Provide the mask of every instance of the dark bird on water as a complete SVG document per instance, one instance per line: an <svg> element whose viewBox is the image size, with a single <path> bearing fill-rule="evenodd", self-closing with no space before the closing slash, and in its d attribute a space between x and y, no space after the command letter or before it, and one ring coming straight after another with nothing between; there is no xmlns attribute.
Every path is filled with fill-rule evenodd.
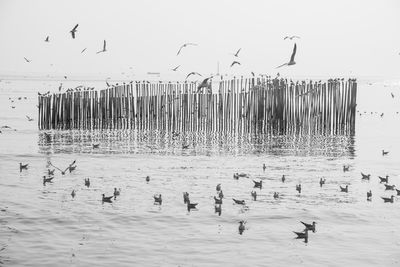
<svg viewBox="0 0 400 267"><path fill-rule="evenodd" d="M386 177L384 177L378 176L380 180L380 183L384 183L382 182L387 183L388 183L388 179L389 177L387 174Z"/></svg>
<svg viewBox="0 0 400 267"><path fill-rule="evenodd" d="M261 181L257 181L253 180L254 184L254 188L258 188L262 189L262 179Z"/></svg>
<svg viewBox="0 0 400 267"><path fill-rule="evenodd" d="M395 185L392 185L384 184L385 188L385 190L394 190L395 189Z"/></svg>
<svg viewBox="0 0 400 267"><path fill-rule="evenodd" d="M362 178L364 180L369 180L371 175L369 173L368 175L364 174L361 172Z"/></svg>
<svg viewBox="0 0 400 267"><path fill-rule="evenodd" d="M30 164L25 164L19 163L20 169L20 171L21 173L23 169L28 169L28 165Z"/></svg>
<svg viewBox="0 0 400 267"><path fill-rule="evenodd" d="M400 196L400 190L399 189L395 189L397 193L398 196Z"/></svg>
<svg viewBox="0 0 400 267"><path fill-rule="evenodd" d="M183 192L183 196L184 204L187 204L189 201L189 193L187 192Z"/></svg>
<svg viewBox="0 0 400 267"><path fill-rule="evenodd" d="M313 220L312 224L310 224L300 221L306 228L306 229L311 231L315 233L316 229L315 231L316 227L316 222L314 221Z"/></svg>
<svg viewBox="0 0 400 267"><path fill-rule="evenodd" d="M296 185L296 190L299 192L297 193L301 193L301 184L297 184L299 185Z"/></svg>
<svg viewBox="0 0 400 267"><path fill-rule="evenodd" d="M106 49L106 40L104 40L103 43L103 49L97 52L96 54L108 51Z"/></svg>
<svg viewBox="0 0 400 267"><path fill-rule="evenodd" d="M285 35L284 40L288 39L293 40L295 38L301 39L300 38L299 36L292 35L294 36L286 36Z"/></svg>
<svg viewBox="0 0 400 267"><path fill-rule="evenodd" d="M114 188L114 194L113 192L114 197L114 201L118 195L119 196L120 196L121 190L120 188L119 190L116 188Z"/></svg>
<svg viewBox="0 0 400 267"><path fill-rule="evenodd" d="M239 65L241 65L241 63L237 61L233 61L231 65L229 66L232 67L236 64Z"/></svg>
<svg viewBox="0 0 400 267"><path fill-rule="evenodd" d="M286 175L282 175L282 179L281 177L282 183L284 183L286 179L285 176Z"/></svg>
<svg viewBox="0 0 400 267"><path fill-rule="evenodd" d="M188 46L197 46L197 44L193 43L186 43L182 45L179 49L177 53L178 56L180 54L182 49Z"/></svg>
<svg viewBox="0 0 400 267"><path fill-rule="evenodd" d="M198 203L190 203L190 202L188 199L187 206L187 210L190 212L191 209L196 209L196 205L197 207Z"/></svg>
<svg viewBox="0 0 400 267"><path fill-rule="evenodd" d="M294 61L295 57L297 48L297 46L295 42L292 54L289 62L287 63L285 63L277 67L278 68L288 65L287 66L295 65L297 63Z"/></svg>
<svg viewBox="0 0 400 267"><path fill-rule="evenodd" d="M257 199L257 192L256 191L252 191L251 194L252 197L255 202Z"/></svg>
<svg viewBox="0 0 400 267"><path fill-rule="evenodd" d="M240 235L242 235L243 231L244 233L245 227L246 222L244 221L240 221L239 224L238 230Z"/></svg>
<svg viewBox="0 0 400 267"><path fill-rule="evenodd" d="M146 182L148 183L150 180L150 176L146 176Z"/></svg>
<svg viewBox="0 0 400 267"><path fill-rule="evenodd" d="M86 187L90 187L90 179L88 178L86 179L85 177L84 183Z"/></svg>
<svg viewBox="0 0 400 267"><path fill-rule="evenodd" d="M349 171L350 166L349 165L345 166L347 165L343 165L343 172Z"/></svg>
<svg viewBox="0 0 400 267"><path fill-rule="evenodd" d="M322 187L323 184L325 184L326 179L320 178L320 182L318 183L320 183L320 187Z"/></svg>
<svg viewBox="0 0 400 267"><path fill-rule="evenodd" d="M186 76L185 80L187 80L190 76L195 75L203 76L199 73L197 72L191 72Z"/></svg>
<svg viewBox="0 0 400 267"><path fill-rule="evenodd" d="M73 198L77 195L76 194L74 189L71 193L72 198Z"/></svg>
<svg viewBox="0 0 400 267"><path fill-rule="evenodd" d="M105 194L102 194L102 202L105 202L112 203L112 199L114 196L113 195L108 197L105 197Z"/></svg>
<svg viewBox="0 0 400 267"><path fill-rule="evenodd" d="M241 205L245 205L245 200L239 200L232 198L235 203Z"/></svg>
<svg viewBox="0 0 400 267"><path fill-rule="evenodd" d="M48 169L48 175L54 175L55 169L52 170Z"/></svg>
<svg viewBox="0 0 400 267"><path fill-rule="evenodd" d="M341 193L342 192L344 192L348 193L348 185L345 186L347 187L344 187L340 186Z"/></svg>
<svg viewBox="0 0 400 267"><path fill-rule="evenodd" d="M263 165L263 170L265 173L266 167L265 162Z"/></svg>
<svg viewBox="0 0 400 267"><path fill-rule="evenodd" d="M384 201L384 203L388 203L386 202L393 203L394 201L394 197L393 194L390 198L382 197L381 197Z"/></svg>
<svg viewBox="0 0 400 267"><path fill-rule="evenodd" d="M371 190L367 192L367 200L370 201L372 197L372 191Z"/></svg>
<svg viewBox="0 0 400 267"><path fill-rule="evenodd" d="M274 192L274 196L273 194L274 199L278 199L279 197L279 193L278 192Z"/></svg>
<svg viewBox="0 0 400 267"><path fill-rule="evenodd" d="M70 31L71 34L73 39L75 39L75 33L77 32L77 28L79 25L80 24L76 24L74 28Z"/></svg>
<svg viewBox="0 0 400 267"><path fill-rule="evenodd" d="M44 185L49 182L53 182L52 181L54 177L45 178L47 177L45 176L43 176L43 185Z"/></svg>

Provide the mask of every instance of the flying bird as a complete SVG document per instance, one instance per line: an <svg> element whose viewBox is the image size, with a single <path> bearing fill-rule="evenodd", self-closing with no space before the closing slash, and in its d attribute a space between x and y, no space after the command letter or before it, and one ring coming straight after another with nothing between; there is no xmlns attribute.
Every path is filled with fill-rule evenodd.
<svg viewBox="0 0 400 267"><path fill-rule="evenodd" d="M278 68L279 68L286 65L288 66L293 65L297 64L296 63L294 60L296 54L297 46L295 42L292 54L289 62L287 63L285 63L277 67Z"/></svg>
<svg viewBox="0 0 400 267"><path fill-rule="evenodd" d="M25 57L24 56L25 61L29 63L30 62L32 61L30 60Z"/></svg>
<svg viewBox="0 0 400 267"><path fill-rule="evenodd" d="M80 24L76 24L74 28L70 31L71 34L73 39L75 39L75 34L77 30L77 28L79 25Z"/></svg>
<svg viewBox="0 0 400 267"><path fill-rule="evenodd" d="M96 54L104 52L106 52L106 40L104 40L103 45L103 49L97 52Z"/></svg>
<svg viewBox="0 0 400 267"><path fill-rule="evenodd" d="M241 50L241 48L239 48L236 52L236 53L232 54L236 57L238 57L238 55Z"/></svg>
<svg viewBox="0 0 400 267"><path fill-rule="evenodd" d="M190 72L186 77L186 79L184 80L186 80L192 75L197 75L202 76L200 73L196 72Z"/></svg>
<svg viewBox="0 0 400 267"><path fill-rule="evenodd" d="M179 65L177 66L176 67L171 70L173 71L177 71L177 69L181 66Z"/></svg>
<svg viewBox="0 0 400 267"><path fill-rule="evenodd" d="M212 76L210 77L209 77L205 79L201 82L202 83L198 85L197 89L197 93L201 91L202 87L203 88L211 89L211 86L209 82L209 78L210 79L214 77Z"/></svg>
<svg viewBox="0 0 400 267"><path fill-rule="evenodd" d="M26 114L26 119L27 117L28 121L33 121L34 119L30 117L27 115Z"/></svg>
<svg viewBox="0 0 400 267"><path fill-rule="evenodd" d="M81 52L81 53L85 52L87 48L84 48Z"/></svg>
<svg viewBox="0 0 400 267"><path fill-rule="evenodd" d="M47 36L45 40L45 42L49 42L49 36Z"/></svg>
<svg viewBox="0 0 400 267"><path fill-rule="evenodd" d="M285 35L284 40L288 39L293 40L295 38L301 39L300 38L299 36L286 36Z"/></svg>
<svg viewBox="0 0 400 267"><path fill-rule="evenodd" d="M190 45L193 46L197 46L197 44L193 43L186 43L182 45L179 49L177 53L177 55L179 55L182 49Z"/></svg>
<svg viewBox="0 0 400 267"><path fill-rule="evenodd" d="M231 65L229 66L232 67L236 64L241 65L241 63L237 61L233 61Z"/></svg>

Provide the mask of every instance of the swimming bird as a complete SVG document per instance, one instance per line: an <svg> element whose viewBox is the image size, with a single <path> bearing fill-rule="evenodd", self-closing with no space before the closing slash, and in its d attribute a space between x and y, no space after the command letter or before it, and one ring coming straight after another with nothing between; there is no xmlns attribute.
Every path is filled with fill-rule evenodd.
<svg viewBox="0 0 400 267"><path fill-rule="evenodd" d="M48 169L48 175L54 175L55 169L52 170Z"/></svg>
<svg viewBox="0 0 400 267"><path fill-rule="evenodd" d="M310 224L300 221L306 228L306 229L311 231L315 233L316 229L315 231L316 227L316 222L314 221L313 220L312 224Z"/></svg>
<svg viewBox="0 0 400 267"><path fill-rule="evenodd" d="M370 201L372 197L372 191L370 190L371 191L367 192L367 200Z"/></svg>
<svg viewBox="0 0 400 267"><path fill-rule="evenodd" d="M382 150L382 155L384 156L388 154L389 152L390 151L386 151Z"/></svg>
<svg viewBox="0 0 400 267"><path fill-rule="evenodd" d="M106 49L106 40L104 40L103 43L103 49L97 52L96 54L108 51Z"/></svg>
<svg viewBox="0 0 400 267"><path fill-rule="evenodd" d="M255 202L257 199L257 192L256 191L252 191L251 194L252 197Z"/></svg>
<svg viewBox="0 0 400 267"><path fill-rule="evenodd" d="M236 53L232 54L236 57L238 57L238 55L241 50L241 48L239 48L236 52Z"/></svg>
<svg viewBox="0 0 400 267"><path fill-rule="evenodd" d="M400 196L400 190L399 189L395 189L397 193L398 196Z"/></svg>
<svg viewBox="0 0 400 267"><path fill-rule="evenodd" d="M90 187L90 179L88 178L86 179L85 177L84 183L86 187Z"/></svg>
<svg viewBox="0 0 400 267"><path fill-rule="evenodd" d="M157 194L159 195L155 195L153 196L154 200L155 205L156 203L160 205L162 204L162 198L161 194Z"/></svg>
<svg viewBox="0 0 400 267"><path fill-rule="evenodd" d="M216 191L220 191L221 189L221 184L217 184L216 189Z"/></svg>
<svg viewBox="0 0 400 267"><path fill-rule="evenodd" d="M241 205L245 205L245 200L239 200L232 198L235 203Z"/></svg>
<svg viewBox="0 0 400 267"><path fill-rule="evenodd" d="M218 198L214 196L215 204L222 204L223 202L221 198Z"/></svg>
<svg viewBox="0 0 400 267"><path fill-rule="evenodd" d="M349 171L350 166L349 165L345 166L347 165L343 165L343 172Z"/></svg>
<svg viewBox="0 0 400 267"><path fill-rule="evenodd" d="M191 72L186 76L185 80L186 80L192 75L197 75L202 76L200 73L196 72Z"/></svg>
<svg viewBox="0 0 400 267"><path fill-rule="evenodd" d="M321 178L320 178L320 183L319 181L320 185L321 188L324 183L325 185L326 179L324 178L325 179Z"/></svg>
<svg viewBox="0 0 400 267"><path fill-rule="evenodd" d="M245 227L246 222L242 220L242 221L239 222L239 225L238 230L240 235L242 235L243 231L244 233Z"/></svg>
<svg viewBox="0 0 400 267"><path fill-rule="evenodd" d="M20 171L21 173L23 169L28 169L28 165L30 164L25 164L19 163L20 169Z"/></svg>
<svg viewBox="0 0 400 267"><path fill-rule="evenodd" d="M24 58L27 63L31 62L31 60L30 60L25 57Z"/></svg>
<svg viewBox="0 0 400 267"><path fill-rule="evenodd" d="M69 172L70 173L75 170L77 166L70 165L68 168Z"/></svg>
<svg viewBox="0 0 400 267"><path fill-rule="evenodd" d="M385 188L385 190L394 190L395 189L395 185L392 185L384 184Z"/></svg>
<svg viewBox="0 0 400 267"><path fill-rule="evenodd" d="M74 28L70 31L71 34L73 39L75 39L75 33L77 32L77 28L79 25L80 24L76 24Z"/></svg>
<svg viewBox="0 0 400 267"><path fill-rule="evenodd" d="M262 179L261 181L257 181L253 180L254 184L254 188L258 188L262 189Z"/></svg>
<svg viewBox="0 0 400 267"><path fill-rule="evenodd" d="M299 36L292 35L294 36L286 36L285 35L284 40L288 39L293 40L295 38L301 39L300 38Z"/></svg>
<svg viewBox="0 0 400 267"><path fill-rule="evenodd" d="M76 194L74 189L71 193L72 198L73 198L77 195Z"/></svg>
<svg viewBox="0 0 400 267"><path fill-rule="evenodd" d="M241 65L241 63L237 61L233 61L231 65L229 66L232 67L236 64L239 65Z"/></svg>
<svg viewBox="0 0 400 267"><path fill-rule="evenodd" d="M282 175L281 181L283 182L281 183L284 183L286 179L285 176L286 175Z"/></svg>
<svg viewBox="0 0 400 267"><path fill-rule="evenodd" d="M121 190L120 188L119 190L116 188L114 188L114 194L113 192L114 200L115 200L117 196L120 196Z"/></svg>
<svg viewBox="0 0 400 267"><path fill-rule="evenodd" d="M188 46L197 46L197 44L193 43L186 43L182 45L179 49L177 53L178 56L180 54L182 49Z"/></svg>
<svg viewBox="0 0 400 267"><path fill-rule="evenodd" d="M279 193L278 192L274 192L274 196L273 194L274 199L278 199L279 197Z"/></svg>
<svg viewBox="0 0 400 267"><path fill-rule="evenodd" d="M219 216L221 216L222 210L222 206L223 205L219 204L214 206L215 209L215 213L218 213Z"/></svg>
<svg viewBox="0 0 400 267"><path fill-rule="evenodd" d="M265 173L266 167L265 162L263 165L263 170Z"/></svg>
<svg viewBox="0 0 400 267"><path fill-rule="evenodd" d="M219 193L219 195L218 195L220 199L224 198L224 195L222 189Z"/></svg>
<svg viewBox="0 0 400 267"><path fill-rule="evenodd" d="M187 192L183 192L184 205L185 203L186 205L189 201L189 193Z"/></svg>
<svg viewBox="0 0 400 267"><path fill-rule="evenodd" d="M384 183L382 182L388 183L388 179L389 177L387 174L386 177L384 177L378 176L380 180L380 183Z"/></svg>
<svg viewBox="0 0 400 267"><path fill-rule="evenodd" d="M81 52L81 53L85 52L87 48L84 48Z"/></svg>
<svg viewBox="0 0 400 267"><path fill-rule="evenodd" d="M297 63L294 60L296 54L297 46L295 42L292 54L289 62L287 63L285 63L277 67L278 68L285 66L295 65Z"/></svg>
<svg viewBox="0 0 400 267"><path fill-rule="evenodd" d="M150 180L150 176L146 176L146 182L148 183Z"/></svg>
<svg viewBox="0 0 400 267"><path fill-rule="evenodd" d="M92 145L94 149L97 148L99 148L100 143L97 143Z"/></svg>
<svg viewBox="0 0 400 267"><path fill-rule="evenodd" d="M308 230L307 228L302 232L298 232L292 231L297 235L296 239L304 239L304 242L307 243L308 241Z"/></svg>
<svg viewBox="0 0 400 267"><path fill-rule="evenodd" d="M371 179L370 178L370 174L367 175L362 173L361 171L362 179L367 180Z"/></svg>
<svg viewBox="0 0 400 267"><path fill-rule="evenodd" d="M301 193L301 184L297 184L299 185L296 185L296 190L299 192L297 193Z"/></svg>
<svg viewBox="0 0 400 267"><path fill-rule="evenodd" d="M44 185L49 182L53 182L52 181L54 177L45 178L47 177L45 176L43 176L43 185Z"/></svg>
<svg viewBox="0 0 400 267"><path fill-rule="evenodd" d="M389 203L393 203L394 201L394 197L393 194L390 198L382 197L381 197L384 201L384 203L389 202Z"/></svg>
<svg viewBox="0 0 400 267"><path fill-rule="evenodd" d="M348 193L348 185L345 186L347 187L344 187L340 186L341 193L342 192L344 192Z"/></svg>
<svg viewBox="0 0 400 267"><path fill-rule="evenodd" d="M174 71L178 71L176 70L181 66L179 65L174 68L170 70Z"/></svg>
<svg viewBox="0 0 400 267"><path fill-rule="evenodd" d="M102 194L102 202L107 202L112 203L112 199L114 196L105 197L105 194Z"/></svg>
<svg viewBox="0 0 400 267"><path fill-rule="evenodd" d="M197 207L198 203L190 203L190 202L188 199L187 206L187 210L190 212L191 209L196 209L196 205Z"/></svg>

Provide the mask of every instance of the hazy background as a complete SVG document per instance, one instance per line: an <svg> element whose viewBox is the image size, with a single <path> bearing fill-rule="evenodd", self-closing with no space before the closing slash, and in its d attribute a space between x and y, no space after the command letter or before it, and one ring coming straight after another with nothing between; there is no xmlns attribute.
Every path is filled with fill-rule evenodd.
<svg viewBox="0 0 400 267"><path fill-rule="evenodd" d="M287 35L299 35L302 39L296 39L297 45L296 65L277 70L284 76L354 76L373 76L391 78L400 78L400 36L399 32L400 18L400 2L396 0L378 1L313 1L213 1L209 0L199 1L176 0L166 1L64 1L44 0L38 1L0 0L0 78L6 75L48 76L86 77L136 79L144 77L147 72L160 72L162 78L183 78L191 71L197 71L205 75L217 72L217 62L220 62L220 73L249 75L251 71L276 75L275 67L288 61L293 48L293 41L282 39ZM243 65L229 68L234 58L232 54L241 47L239 60ZM200 46L185 48L180 56L175 55L184 42L195 42ZM72 39L69 31L79 22L76 39ZM107 53L95 54L101 50L103 39L107 40ZM181 64L177 73L173 73L170 69ZM48 34L51 38L49 43L43 42ZM23 57L30 59L31 63L26 63ZM88 49L81 54L84 48Z"/></svg>

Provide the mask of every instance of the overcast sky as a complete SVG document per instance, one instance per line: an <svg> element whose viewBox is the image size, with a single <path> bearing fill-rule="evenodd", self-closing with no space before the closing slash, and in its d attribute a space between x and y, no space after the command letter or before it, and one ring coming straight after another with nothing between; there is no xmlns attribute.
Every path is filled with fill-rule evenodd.
<svg viewBox="0 0 400 267"><path fill-rule="evenodd" d="M181 65L174 77L180 75L184 77L189 71L197 71L205 75L216 72L218 61L221 73L249 75L250 71L275 75L277 71L286 76L371 76L400 77L400 0L358 1L339 0L331 1L312 0L304 1L264 1L173 0L133 1L106 1L4 0L0 0L0 73L28 74L33 73L50 74L80 75L108 76L117 75L134 79L148 72L160 72L164 78L172 74L171 68ZM276 66L288 61L292 52L294 42L282 39L287 35L298 35L302 39L296 39L297 46L296 65L275 70ZM179 48L185 42L199 43L197 47L184 48L180 56L175 55ZM231 68L230 65L235 58L232 54L242 47L238 60L242 63ZM102 48L103 39L107 40L107 53L95 54ZM76 39L72 39L69 31L78 23ZM48 34L51 38L49 43L43 42ZM30 63L25 62L24 57L31 59Z"/></svg>

